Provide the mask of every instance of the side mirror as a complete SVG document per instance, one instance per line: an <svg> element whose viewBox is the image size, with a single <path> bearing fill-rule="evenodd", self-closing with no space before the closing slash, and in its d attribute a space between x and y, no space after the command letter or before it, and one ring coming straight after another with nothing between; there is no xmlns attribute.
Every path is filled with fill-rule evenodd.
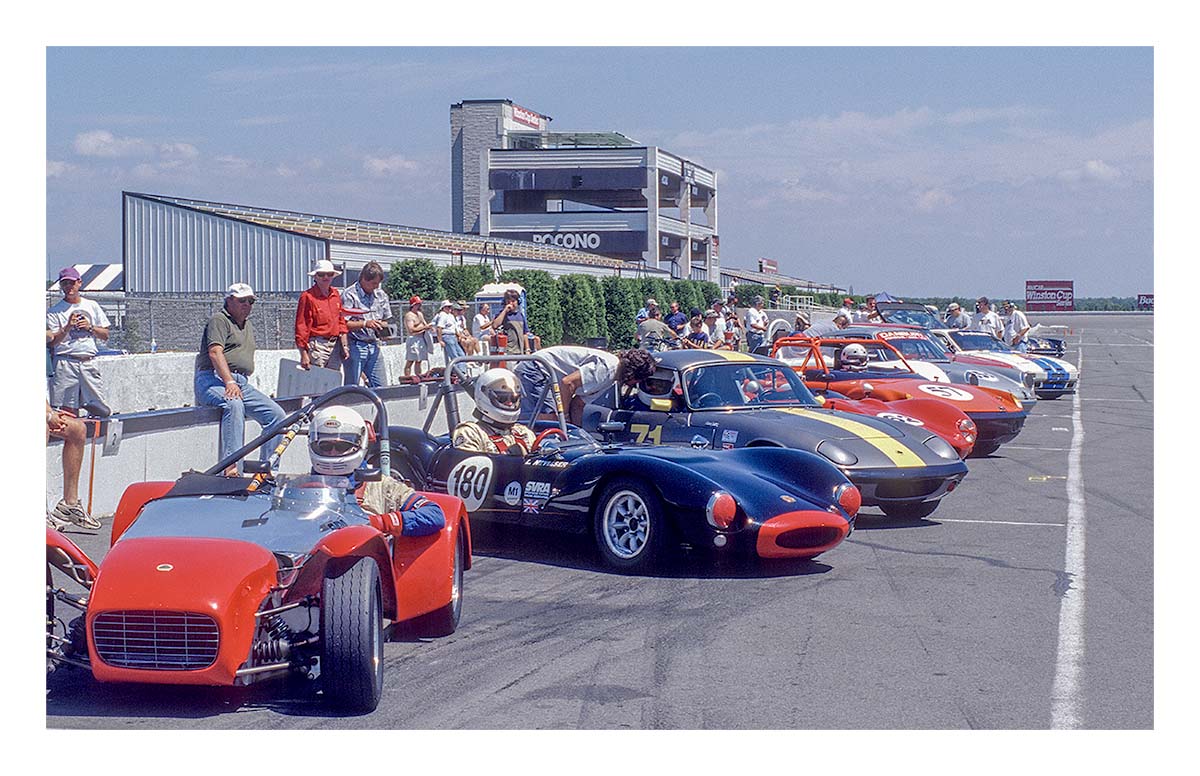
<svg viewBox="0 0 1200 776"><path fill-rule="evenodd" d="M244 474L269 474L271 470L269 461L255 460L247 460L242 461L242 466Z"/></svg>
<svg viewBox="0 0 1200 776"><path fill-rule="evenodd" d="M625 430L625 424L618 421L607 421L599 424L598 429L601 433L606 435L619 433Z"/></svg>

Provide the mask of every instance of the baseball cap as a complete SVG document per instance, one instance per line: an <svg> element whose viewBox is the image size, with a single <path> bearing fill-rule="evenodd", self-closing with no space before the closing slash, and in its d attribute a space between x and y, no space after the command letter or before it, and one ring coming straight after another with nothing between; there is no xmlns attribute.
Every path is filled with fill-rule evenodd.
<svg viewBox="0 0 1200 776"><path fill-rule="evenodd" d="M416 295L412 295L409 300L409 305L421 304L422 302L421 298Z"/></svg>
<svg viewBox="0 0 1200 776"><path fill-rule="evenodd" d="M986 296L982 296L977 299L977 302L986 304L990 304L989 300Z"/></svg>
<svg viewBox="0 0 1200 776"><path fill-rule="evenodd" d="M948 305L947 310L956 310L960 309L960 305L956 302L952 302Z"/></svg>
<svg viewBox="0 0 1200 776"><path fill-rule="evenodd" d="M254 292L251 286L245 283L234 283L228 287L226 296L241 299L254 296Z"/></svg>
<svg viewBox="0 0 1200 776"><path fill-rule="evenodd" d="M67 278L74 280L80 280L82 275L73 267L67 267L60 270L58 277L60 281Z"/></svg>
<svg viewBox="0 0 1200 776"><path fill-rule="evenodd" d="M854 304L854 300L849 297L847 297L843 299L843 303L846 304Z"/></svg>
<svg viewBox="0 0 1200 776"><path fill-rule="evenodd" d="M655 299L651 298L647 298L646 303L648 305L657 305L657 303Z"/></svg>

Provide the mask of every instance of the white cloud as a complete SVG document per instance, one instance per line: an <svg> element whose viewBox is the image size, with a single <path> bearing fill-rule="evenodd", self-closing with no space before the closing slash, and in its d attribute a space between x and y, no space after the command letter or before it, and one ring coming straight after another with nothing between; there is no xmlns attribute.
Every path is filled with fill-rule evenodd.
<svg viewBox="0 0 1200 776"><path fill-rule="evenodd" d="M377 157L367 156L363 162L363 167L366 172L374 176L388 176L420 169L420 165L416 162L397 154L386 157Z"/></svg>
<svg viewBox="0 0 1200 776"><path fill-rule="evenodd" d="M1069 182L1077 182L1083 180L1090 180L1102 182L1110 182L1116 180L1122 176L1121 170L1101 160L1089 160L1080 168L1064 170L1058 173L1058 179Z"/></svg>
<svg viewBox="0 0 1200 776"><path fill-rule="evenodd" d="M63 161L48 160L47 165L46 174L48 178L55 178L62 177L72 172L77 169L75 166Z"/></svg>
<svg viewBox="0 0 1200 776"><path fill-rule="evenodd" d="M76 135L74 143L74 148L77 153L84 156L93 156L110 158L130 156L146 155L153 152L153 146L140 138L117 137L107 130L93 130Z"/></svg>
<svg viewBox="0 0 1200 776"><path fill-rule="evenodd" d="M941 210L951 205L955 202L955 198L948 192L942 189L931 189L917 193L915 203L916 210L927 213Z"/></svg>
<svg viewBox="0 0 1200 776"><path fill-rule="evenodd" d="M291 120L291 117L284 115L265 115L261 116L254 116L238 119L234 121L234 125L245 127L265 126L276 125L286 123Z"/></svg>
<svg viewBox="0 0 1200 776"><path fill-rule="evenodd" d="M199 156L199 152L196 147L188 143L179 142L177 143L164 143L159 146L159 152L162 157L170 159L177 159L184 160L193 159Z"/></svg>

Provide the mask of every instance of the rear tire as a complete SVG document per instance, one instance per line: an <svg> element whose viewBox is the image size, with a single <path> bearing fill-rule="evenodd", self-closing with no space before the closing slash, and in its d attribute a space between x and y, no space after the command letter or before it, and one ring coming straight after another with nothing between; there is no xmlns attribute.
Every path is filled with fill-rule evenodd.
<svg viewBox="0 0 1200 776"><path fill-rule="evenodd" d="M607 484L598 501L593 518L594 538L602 561L611 568L626 572L642 572L652 567L659 559L668 543L668 530L660 498L652 487L632 479L619 479Z"/></svg>
<svg viewBox="0 0 1200 776"><path fill-rule="evenodd" d="M940 504L940 500L926 502L880 505L880 509L889 517L912 520L925 518L934 512Z"/></svg>
<svg viewBox="0 0 1200 776"><path fill-rule="evenodd" d="M321 680L326 701L336 709L353 713L372 712L378 705L382 694L383 676L383 632L380 582L377 565L372 558L361 558L352 566L339 574L324 578L322 593L321 628Z"/></svg>
<svg viewBox="0 0 1200 776"><path fill-rule="evenodd" d="M451 584L451 600L441 608L417 619L416 627L423 635L434 636L447 636L454 633L461 619L462 608L463 578L466 562L466 550L465 527L460 524L455 545Z"/></svg>

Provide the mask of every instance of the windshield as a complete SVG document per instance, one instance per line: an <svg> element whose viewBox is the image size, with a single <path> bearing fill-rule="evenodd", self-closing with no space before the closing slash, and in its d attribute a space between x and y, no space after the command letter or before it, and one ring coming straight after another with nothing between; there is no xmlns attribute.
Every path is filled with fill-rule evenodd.
<svg viewBox="0 0 1200 776"><path fill-rule="evenodd" d="M928 329L941 328L944 324L934 315L923 309L899 309L889 308L885 303L881 303L878 308L883 318L888 322L920 326Z"/></svg>
<svg viewBox="0 0 1200 776"><path fill-rule="evenodd" d="M923 333L914 331L904 331L902 332L888 332L880 333L878 337L894 347L907 359L926 361L950 361L949 356L946 350L932 340ZM883 360L895 360L895 354L885 351Z"/></svg>
<svg viewBox="0 0 1200 776"><path fill-rule="evenodd" d="M964 350L981 350L999 352L1012 352L1005 344L984 332L952 332L950 335L957 344Z"/></svg>
<svg viewBox="0 0 1200 776"><path fill-rule="evenodd" d="M348 489L349 479L316 475L279 475L275 486L269 493L260 491L249 495L183 496L162 498L147 503L137 519L122 537L166 537L224 538L251 542L272 551L299 554L307 553L326 533L348 525L369 524L369 520Z"/></svg>
<svg viewBox="0 0 1200 776"><path fill-rule="evenodd" d="M683 383L687 404L691 410L754 408L788 406L820 406L812 394L792 369L779 365L763 363L731 363L697 367L684 373Z"/></svg>

